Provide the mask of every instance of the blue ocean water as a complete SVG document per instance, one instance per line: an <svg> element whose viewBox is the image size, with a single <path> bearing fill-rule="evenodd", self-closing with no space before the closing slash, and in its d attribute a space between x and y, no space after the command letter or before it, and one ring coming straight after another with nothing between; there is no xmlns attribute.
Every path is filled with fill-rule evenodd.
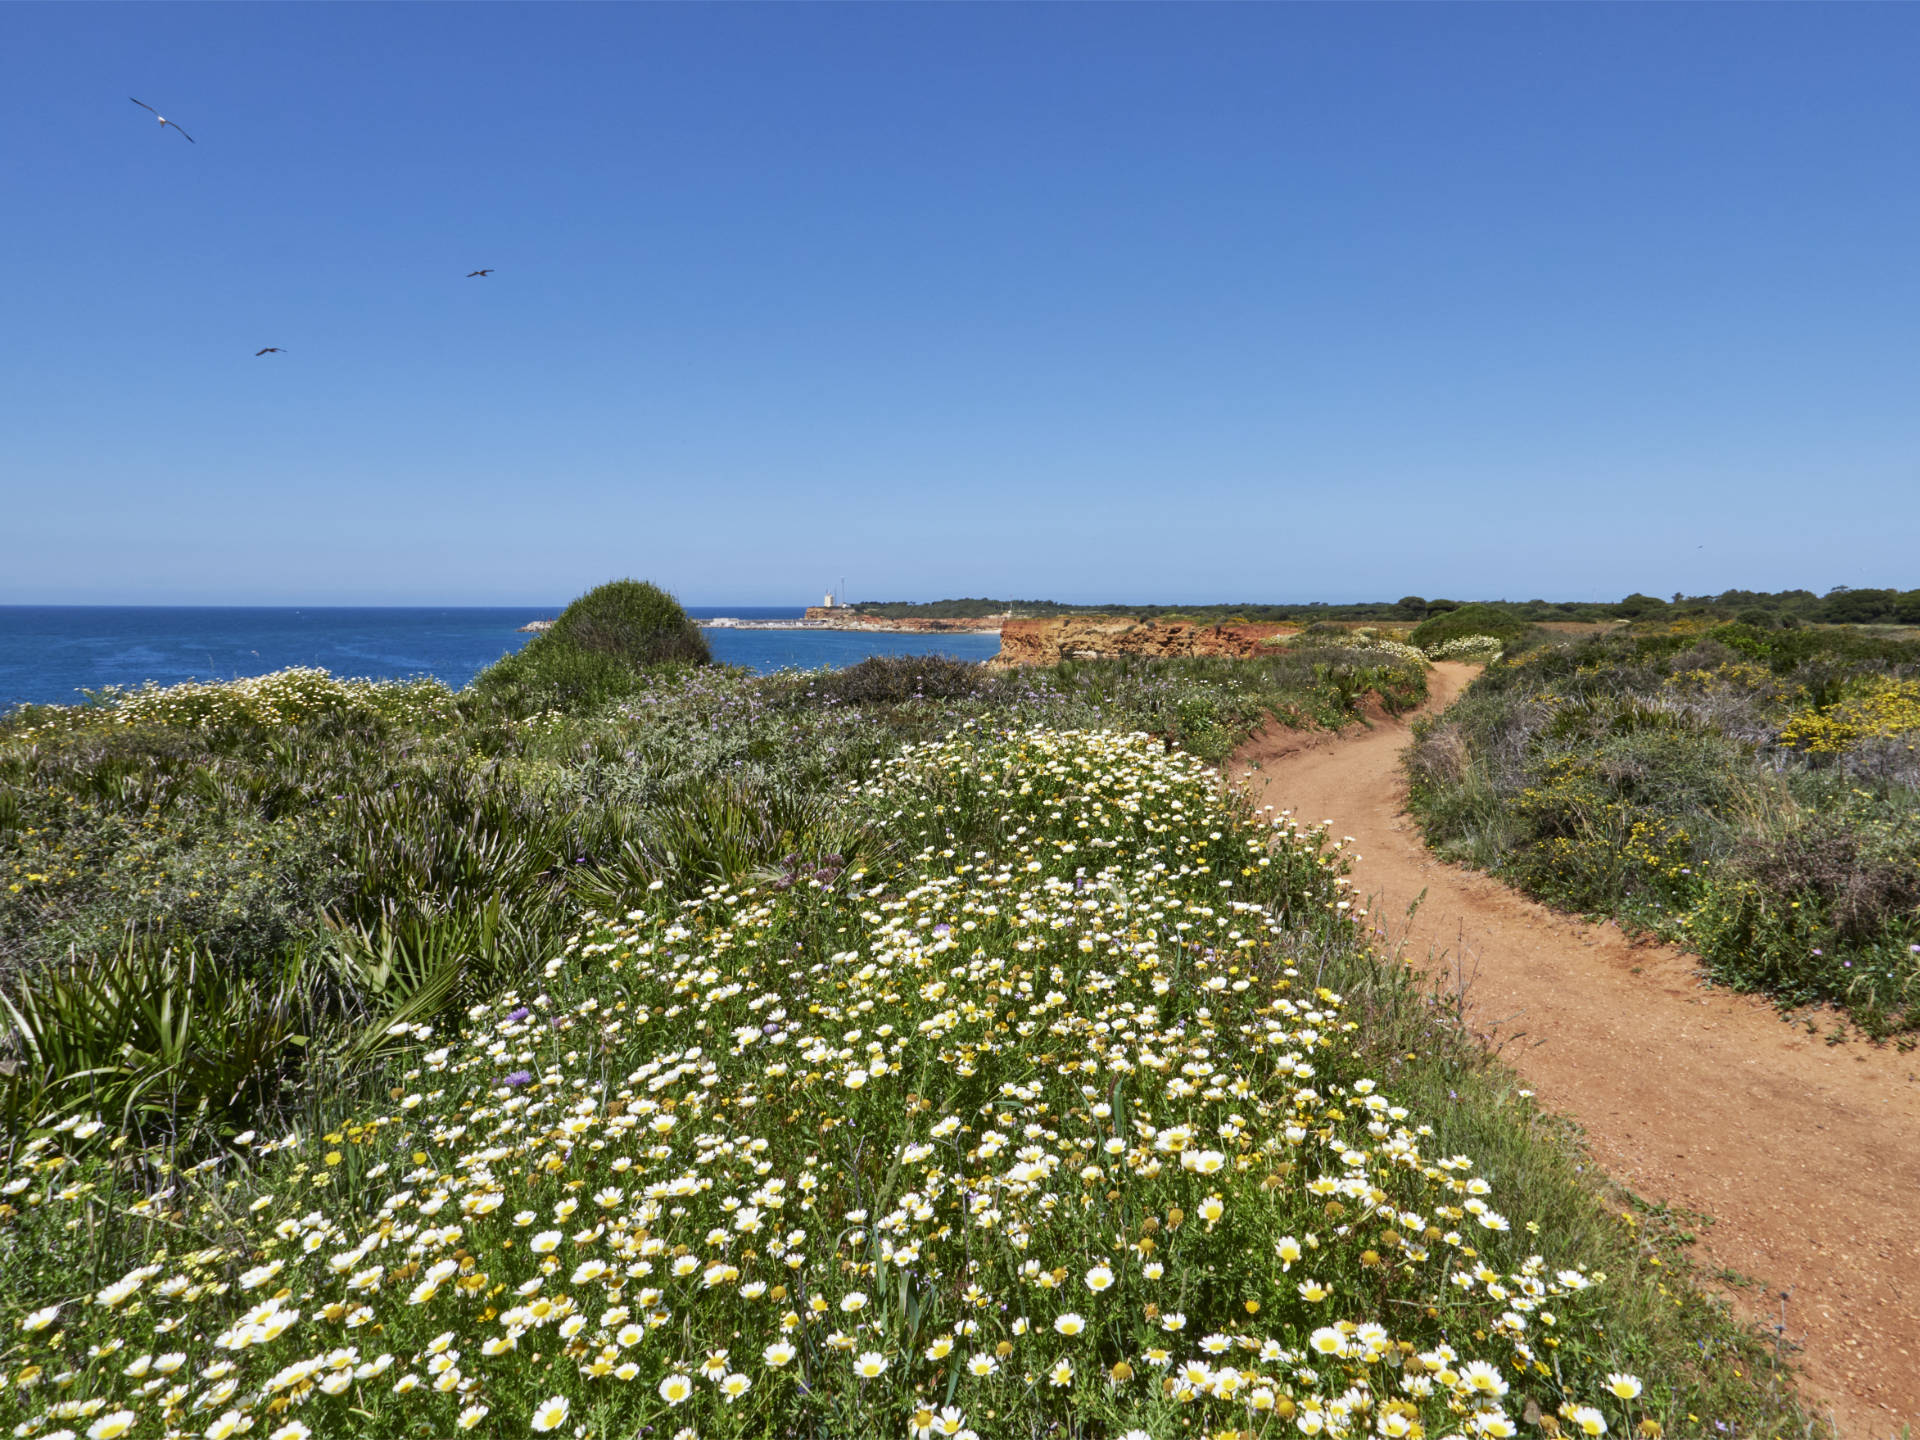
<svg viewBox="0 0 1920 1440"><path fill-rule="evenodd" d="M784 668L844 667L876 655L907 654L939 654L976 662L992 658L999 652L998 634L944 634L866 633L847 631L767 631L711 629L705 631L716 662L748 667L761 674ZM701 619L711 614L726 614L741 618L795 618L803 612L798 608L774 615L741 609L707 610L689 606L690 613Z"/></svg>
<svg viewBox="0 0 1920 1440"><path fill-rule="evenodd" d="M558 608L391 607L184 607L0 606L0 712L20 703L75 703L88 688L245 677L297 665L321 667L343 677L399 678L429 674L458 689L487 665L531 639L517 627L556 615ZM936 653L974 660L990 658L999 648L994 635L916 635L821 631L717 630L707 632L716 660L763 673L786 667L844 666L876 654ZM799 618L801 607L708 607L689 610L697 619L723 615L754 619Z"/></svg>

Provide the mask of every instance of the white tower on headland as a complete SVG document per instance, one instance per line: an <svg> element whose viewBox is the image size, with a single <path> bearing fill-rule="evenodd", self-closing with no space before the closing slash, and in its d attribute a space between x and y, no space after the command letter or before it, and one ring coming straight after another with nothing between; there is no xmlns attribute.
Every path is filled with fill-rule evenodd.
<svg viewBox="0 0 1920 1440"><path fill-rule="evenodd" d="M825 593L824 602L824 608L830 609L835 607L835 594L830 590Z"/></svg>

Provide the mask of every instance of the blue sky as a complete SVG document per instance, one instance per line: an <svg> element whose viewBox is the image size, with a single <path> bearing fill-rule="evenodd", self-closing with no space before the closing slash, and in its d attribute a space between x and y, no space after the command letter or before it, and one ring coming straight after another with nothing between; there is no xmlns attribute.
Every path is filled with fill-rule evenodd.
<svg viewBox="0 0 1920 1440"><path fill-rule="evenodd" d="M1920 8L1897 6L12 6L0 18L0 211L0 603L553 603L616 574L657 578L692 603L801 603L844 574L856 599L1004 595L1098 601L1592 597L1835 584L1920 586L1920 198L1910 159L1920 148ZM129 95L181 122L198 144L160 129Z"/></svg>

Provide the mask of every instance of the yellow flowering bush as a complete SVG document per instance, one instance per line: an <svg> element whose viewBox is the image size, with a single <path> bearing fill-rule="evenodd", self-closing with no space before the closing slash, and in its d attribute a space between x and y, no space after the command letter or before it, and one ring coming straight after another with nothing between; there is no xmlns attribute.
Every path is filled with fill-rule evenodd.
<svg viewBox="0 0 1920 1440"><path fill-rule="evenodd" d="M72 1275L0 1300L6 1339L0 1417L21 1439L433 1434L984 1436L1060 1433L1162 1438L1198 1428L1344 1437L1513 1436L1530 1406L1579 1435L1629 1430L1646 1400L1582 1315L1598 1276L1552 1263L1500 1213L1497 1190L1355 1060L1357 1022L1290 947L1353 935L1337 851L1287 818L1255 817L1200 764L1141 735L1038 732L960 736L908 749L846 798L903 842L887 864L785 885L715 885L684 905L651 904L582 930L536 984L471 1009L458 1035L405 1032L420 1049L388 1106L336 1131L163 1177L131 1207L109 1129L71 1116L9 1149L0 1186L0 1244L22 1244L113 1211L151 1236L142 1262L116 1275Z"/></svg>
<svg viewBox="0 0 1920 1440"><path fill-rule="evenodd" d="M1920 732L1920 680L1873 679L1863 684L1857 692L1825 708L1796 714L1781 728L1781 744L1810 754L1833 755L1843 753L1865 740Z"/></svg>
<svg viewBox="0 0 1920 1440"><path fill-rule="evenodd" d="M1689 700L1731 698L1748 702L1757 709L1766 710L1804 702L1806 689L1762 665L1749 661L1724 662L1709 668L1697 666L1677 670L1661 681L1663 690Z"/></svg>

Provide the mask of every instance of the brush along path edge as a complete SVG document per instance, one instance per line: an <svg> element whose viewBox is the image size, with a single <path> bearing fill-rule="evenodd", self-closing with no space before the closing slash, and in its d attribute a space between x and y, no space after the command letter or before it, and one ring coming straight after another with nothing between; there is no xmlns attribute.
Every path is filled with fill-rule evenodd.
<svg viewBox="0 0 1920 1440"><path fill-rule="evenodd" d="M1628 1372L1602 1320L1605 1281L1532 1252L1534 1229L1491 1208L1501 1192L1363 1070L1359 1021L1287 960L1351 938L1323 837L1219 805L1214 773L1143 734L1033 730L927 741L875 766L849 802L895 820L904 847L878 872L656 900L574 938L528 987L471 1007L456 1035L402 1022L418 1060L381 1103L332 1134L256 1144L288 1155L224 1188L218 1155L129 1210L156 1220L121 1279L41 1271L36 1295L0 1294L10 1385L0 1393L0 1428L54 1440L213 1440L445 1435L817 1435L878 1440L985 1437L1239 1431L1401 1439L1516 1436L1521 1414L1559 1414L1569 1435L1629 1435L1666 1397ZM115 1199L101 1177L104 1122L70 1117L20 1148L10 1240L55 1245Z"/></svg>
<svg viewBox="0 0 1920 1440"><path fill-rule="evenodd" d="M1257 800L1355 838L1354 890L1406 955L1468 979L1470 1015L1547 1105L1576 1119L1607 1171L1641 1195L1714 1216L1699 1245L1705 1261L1760 1282L1730 1295L1743 1317L1771 1327L1786 1291L1786 1338L1801 1347L1802 1388L1811 1406L1831 1412L1842 1440L1897 1435L1920 1416L1920 1056L1856 1041L1834 1046L1784 1021L1763 1001L1702 985L1692 958L1673 947L1634 943L1611 925L1591 926L1527 899L1487 876L1444 863L1426 849L1405 805L1400 756L1409 738L1408 724L1383 718L1366 732L1305 740L1294 732L1268 731L1242 746L1228 764L1231 776L1251 775ZM1428 709L1444 709L1478 672L1472 665L1440 663L1434 667ZM1425 892L1409 928L1406 908Z"/></svg>

